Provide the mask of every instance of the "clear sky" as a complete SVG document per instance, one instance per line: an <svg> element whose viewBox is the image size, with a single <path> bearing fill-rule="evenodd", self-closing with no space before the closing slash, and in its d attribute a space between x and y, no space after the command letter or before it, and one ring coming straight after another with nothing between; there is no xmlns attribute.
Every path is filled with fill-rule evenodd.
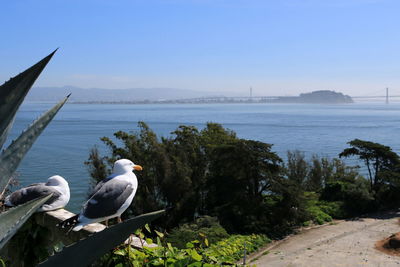
<svg viewBox="0 0 400 267"><path fill-rule="evenodd" d="M166 0L17 0L0 2L0 83L18 73L59 47L61 47L35 86L60 86L69 85L87 88L140 88L163 87L222 92L246 92L253 86L253 95L292 95L313 90L328 89L355 95L384 93L384 88L388 86L391 90L400 92L400 1L395 0Z"/></svg>

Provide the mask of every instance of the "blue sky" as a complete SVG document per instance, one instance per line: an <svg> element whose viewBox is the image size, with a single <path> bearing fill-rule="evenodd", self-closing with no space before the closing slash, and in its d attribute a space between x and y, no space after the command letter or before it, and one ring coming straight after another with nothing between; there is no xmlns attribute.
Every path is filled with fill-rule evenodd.
<svg viewBox="0 0 400 267"><path fill-rule="evenodd" d="M353 95L376 94L388 86L394 91L400 90L400 1L390 0L278 0L273 1L233 0L157 0L130 1L110 0L17 0L19 1L0 1L0 34L0 82L4 81L25 69L58 47L61 47L35 86L60 86L69 85L88 88L92 87L109 88L137 88L166 87L206 91L246 93L251 85L255 95L292 95L312 90L327 89L339 91Z"/></svg>

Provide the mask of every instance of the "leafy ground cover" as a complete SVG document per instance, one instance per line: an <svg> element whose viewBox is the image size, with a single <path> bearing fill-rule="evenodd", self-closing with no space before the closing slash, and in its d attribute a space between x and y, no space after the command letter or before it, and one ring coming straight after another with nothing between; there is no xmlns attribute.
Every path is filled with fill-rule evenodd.
<svg viewBox="0 0 400 267"><path fill-rule="evenodd" d="M166 242L170 242L172 246L179 248L186 248L186 244L194 240L198 239L201 234L206 236L210 244L213 244L221 240L225 239L229 237L229 235L223 227L219 223L217 217L204 216L197 219L193 222L183 224L176 228L172 229L166 237Z"/></svg>
<svg viewBox="0 0 400 267"><path fill-rule="evenodd" d="M213 266L236 266L236 262L243 258L244 253L252 253L271 241L264 235L232 235L229 237L210 245L206 236L202 234L199 235L199 240L195 240L187 243L185 248L180 249L171 245L165 238L164 234L156 231L157 236L155 240L157 247L146 247L142 249L136 249L129 245L121 245L105 256L100 260L102 261L95 265L102 266L114 266L118 267L127 266L191 266L189 267L202 266L206 267ZM140 238L148 243L153 243L152 239L146 238L142 232L137 233Z"/></svg>

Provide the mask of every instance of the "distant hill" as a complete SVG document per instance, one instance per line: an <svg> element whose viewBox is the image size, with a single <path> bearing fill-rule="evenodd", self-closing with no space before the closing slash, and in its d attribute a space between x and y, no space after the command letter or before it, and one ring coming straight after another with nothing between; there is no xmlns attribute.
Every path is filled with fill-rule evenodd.
<svg viewBox="0 0 400 267"><path fill-rule="evenodd" d="M132 102L148 100L153 101L158 101L176 99L193 98L202 97L217 96L212 92L206 92L180 89L170 88L144 88L122 89L106 89L94 88L86 89L69 86L62 87L36 87L32 88L26 98L27 101L58 101L71 92L70 102L100 102L104 101L109 102Z"/></svg>
<svg viewBox="0 0 400 267"><path fill-rule="evenodd" d="M354 102L352 98L350 96L342 94L343 93L327 90L322 90L318 91L314 91L310 93L303 93L301 94L297 97L280 97L274 100L273 102L280 103L323 103L321 104L328 103L336 104L345 103L352 103Z"/></svg>

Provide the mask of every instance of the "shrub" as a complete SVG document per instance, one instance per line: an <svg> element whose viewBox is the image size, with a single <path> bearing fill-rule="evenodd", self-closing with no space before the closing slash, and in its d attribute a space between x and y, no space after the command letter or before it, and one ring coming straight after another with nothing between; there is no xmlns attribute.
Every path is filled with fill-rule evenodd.
<svg viewBox="0 0 400 267"><path fill-rule="evenodd" d="M204 216L197 219L195 222L191 223L184 224L177 228L174 228L171 232L167 237L167 241L178 248L185 248L187 243L193 240L198 239L200 235L204 235L208 240L212 244L213 244L229 236L225 229L220 225L217 218L208 216Z"/></svg>
<svg viewBox="0 0 400 267"><path fill-rule="evenodd" d="M331 202L323 201L319 201L317 204L320 209L320 210L329 215L333 218L338 219L342 219L347 217L343 201L335 201Z"/></svg>
<svg viewBox="0 0 400 267"><path fill-rule="evenodd" d="M379 190L376 193L376 195L375 199L377 203L378 202L380 207L383 209L392 209L396 208L400 206L400 197L399 199L400 193L400 188L396 186L388 185L390 184L386 184L381 186Z"/></svg>
<svg viewBox="0 0 400 267"><path fill-rule="evenodd" d="M265 235L256 235L255 234L246 236L240 235L233 235L228 238L211 245L210 247L205 249L204 253L208 258L212 257L216 257L219 263L234 263L243 257L243 253L245 246L247 252L250 253L255 251L270 241Z"/></svg>
<svg viewBox="0 0 400 267"><path fill-rule="evenodd" d="M311 217L314 222L321 225L323 223L332 221L332 217L320 209L321 208L317 206L313 206L308 208L307 209Z"/></svg>
<svg viewBox="0 0 400 267"><path fill-rule="evenodd" d="M265 244L270 241L265 235L250 235L246 236L240 235L233 235L227 238L207 247L207 242L202 242L195 240L187 243L186 248L180 249L174 247L169 243L163 242L158 236L157 241L158 247L138 249L135 249L128 245L122 245L106 256L102 258L102 262L96 263L101 266L190 266L202 266L206 267L217 266L236 266L236 262L242 258L245 246L247 253L254 252Z"/></svg>
<svg viewBox="0 0 400 267"><path fill-rule="evenodd" d="M338 181L336 182L328 183L325 188L321 195L321 199L329 201L343 201L343 206L344 216L348 217L361 214L367 212L371 211L375 208L373 194L369 190L368 182L362 178L357 178L354 183L342 182Z"/></svg>
<svg viewBox="0 0 400 267"><path fill-rule="evenodd" d="M309 219L318 224L322 224L326 222L332 221L332 218L331 214L340 213L339 208L340 211L340 206L324 201L319 201L319 196L317 193L313 192L304 192L304 197L306 200L306 210L309 216Z"/></svg>

